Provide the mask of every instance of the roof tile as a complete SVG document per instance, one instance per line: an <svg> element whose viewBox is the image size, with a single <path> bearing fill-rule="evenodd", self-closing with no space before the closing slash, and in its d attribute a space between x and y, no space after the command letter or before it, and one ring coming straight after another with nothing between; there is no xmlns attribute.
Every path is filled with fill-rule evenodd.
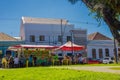
<svg viewBox="0 0 120 80"><path fill-rule="evenodd" d="M18 40L4 33L0 33L0 41L16 41Z"/></svg>
<svg viewBox="0 0 120 80"><path fill-rule="evenodd" d="M96 33L91 33L93 34L88 35L88 40L112 40L112 39L98 32L94 32Z"/></svg>

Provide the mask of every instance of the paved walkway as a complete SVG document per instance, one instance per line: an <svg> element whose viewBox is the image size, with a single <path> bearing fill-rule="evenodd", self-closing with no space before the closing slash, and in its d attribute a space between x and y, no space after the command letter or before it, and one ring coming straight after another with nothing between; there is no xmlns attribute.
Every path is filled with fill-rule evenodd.
<svg viewBox="0 0 120 80"><path fill-rule="evenodd" d="M109 68L120 68L120 66L68 66L66 67L55 67L58 68L64 68L78 70L85 70L97 72L106 72L113 73L120 74L120 70L114 70Z"/></svg>

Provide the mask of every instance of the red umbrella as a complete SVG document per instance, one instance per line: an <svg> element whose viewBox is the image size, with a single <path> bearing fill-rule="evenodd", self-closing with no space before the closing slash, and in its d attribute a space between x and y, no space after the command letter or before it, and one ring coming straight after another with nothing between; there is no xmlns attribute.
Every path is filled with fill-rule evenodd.
<svg viewBox="0 0 120 80"><path fill-rule="evenodd" d="M75 51L79 51L84 49L86 47L78 45L73 43L70 41L68 41L68 42L58 48L64 51L73 51L71 50Z"/></svg>

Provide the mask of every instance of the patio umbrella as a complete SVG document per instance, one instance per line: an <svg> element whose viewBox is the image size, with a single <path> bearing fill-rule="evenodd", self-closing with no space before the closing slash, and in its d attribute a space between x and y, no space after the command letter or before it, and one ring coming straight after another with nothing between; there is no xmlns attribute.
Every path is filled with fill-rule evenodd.
<svg viewBox="0 0 120 80"><path fill-rule="evenodd" d="M68 42L58 48L59 49L63 50L64 51L79 51L84 49L86 47L79 45L75 44L70 41L68 41Z"/></svg>

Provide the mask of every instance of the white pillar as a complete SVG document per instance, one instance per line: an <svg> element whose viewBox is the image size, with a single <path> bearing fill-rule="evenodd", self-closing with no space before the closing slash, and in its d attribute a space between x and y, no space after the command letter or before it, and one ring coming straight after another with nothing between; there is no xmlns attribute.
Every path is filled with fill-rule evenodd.
<svg viewBox="0 0 120 80"><path fill-rule="evenodd" d="M105 48L102 48L103 54L103 58L107 57L105 55Z"/></svg>
<svg viewBox="0 0 120 80"><path fill-rule="evenodd" d="M99 59L99 48L96 48L96 59Z"/></svg>

